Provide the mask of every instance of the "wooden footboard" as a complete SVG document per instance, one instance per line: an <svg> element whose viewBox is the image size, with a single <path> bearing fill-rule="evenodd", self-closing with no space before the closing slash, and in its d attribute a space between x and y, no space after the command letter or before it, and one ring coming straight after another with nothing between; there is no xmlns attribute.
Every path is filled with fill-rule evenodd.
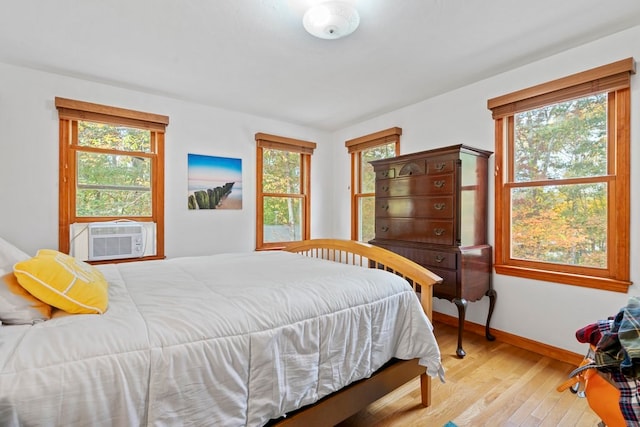
<svg viewBox="0 0 640 427"><path fill-rule="evenodd" d="M316 404L290 415L274 424L280 426L312 426L333 425L349 417L381 397L419 375L420 375L421 399L423 406L429 406L431 401L431 379L424 373L425 368L418 365L417 360L405 361L396 360L375 373L371 378L357 382L323 399ZM358 241L331 239L314 239L287 244L284 250L322 259L365 267L381 269L392 272L407 279L419 296L423 308L428 317L432 319L432 285L442 282L441 278L418 264L388 250Z"/></svg>
<svg viewBox="0 0 640 427"><path fill-rule="evenodd" d="M430 320L432 316L432 286L443 281L440 277L418 264L391 251L365 243L351 240L329 239L312 239L303 241L290 243L285 246L284 250L303 254L307 256L360 266L387 270L406 278L419 295L422 306Z"/></svg>

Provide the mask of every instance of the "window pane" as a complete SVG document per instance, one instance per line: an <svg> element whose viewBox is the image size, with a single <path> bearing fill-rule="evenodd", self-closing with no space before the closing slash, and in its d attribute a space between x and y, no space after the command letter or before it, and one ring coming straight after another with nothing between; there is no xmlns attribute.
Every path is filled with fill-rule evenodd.
<svg viewBox="0 0 640 427"><path fill-rule="evenodd" d="M76 216L150 216L152 212L151 195L151 160L147 158L124 155L117 155L77 152L77 161Z"/></svg>
<svg viewBox="0 0 640 427"><path fill-rule="evenodd" d="M302 240L302 198L280 197L264 197L264 204L263 228L264 238L264 243L285 242Z"/></svg>
<svg viewBox="0 0 640 427"><path fill-rule="evenodd" d="M358 197L359 207L359 213L360 225L358 233L359 239L360 241L367 242L375 237L375 197Z"/></svg>
<svg viewBox="0 0 640 427"><path fill-rule="evenodd" d="M372 166L369 162L376 160L387 158L395 156L395 142L366 149L361 152L361 163L360 167L361 175L361 187L358 193L375 193L375 174Z"/></svg>
<svg viewBox="0 0 640 427"><path fill-rule="evenodd" d="M578 266L601 268L607 268L607 188L605 183L565 185L538 187L514 188L511 192L512 208L511 241L511 257L517 259L564 264Z"/></svg>
<svg viewBox="0 0 640 427"><path fill-rule="evenodd" d="M151 152L151 132L148 130L118 126L92 122L78 121L78 144L82 146L126 151Z"/></svg>
<svg viewBox="0 0 640 427"><path fill-rule="evenodd" d="M293 152L271 149L263 149L263 192L267 193L300 194L300 180L301 154Z"/></svg>
<svg viewBox="0 0 640 427"><path fill-rule="evenodd" d="M596 176L607 175L607 95L603 93L519 113L514 116L515 127L514 156L514 174L516 182L525 182L541 180Z"/></svg>

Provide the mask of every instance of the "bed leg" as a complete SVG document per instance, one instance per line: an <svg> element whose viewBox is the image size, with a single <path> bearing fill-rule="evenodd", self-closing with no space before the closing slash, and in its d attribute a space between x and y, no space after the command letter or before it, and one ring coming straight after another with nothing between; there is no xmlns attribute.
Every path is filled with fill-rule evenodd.
<svg viewBox="0 0 640 427"><path fill-rule="evenodd" d="M421 396L421 400L422 406L427 407L431 406L431 378L426 374L420 374Z"/></svg>

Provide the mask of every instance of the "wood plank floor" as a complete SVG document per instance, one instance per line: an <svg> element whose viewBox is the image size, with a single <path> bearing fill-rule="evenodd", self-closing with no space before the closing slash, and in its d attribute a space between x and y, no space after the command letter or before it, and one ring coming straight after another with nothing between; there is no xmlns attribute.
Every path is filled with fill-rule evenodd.
<svg viewBox="0 0 640 427"><path fill-rule="evenodd" d="M463 360L455 356L457 337L456 328L436 322L435 333L441 349L443 364L446 371L446 383L442 384L438 379L432 379L433 391L431 408L424 408L420 405L419 382L418 378L379 400L339 425L341 427L381 427L444 426L449 420L460 426L575 426L596 427L600 419L588 406L587 400L567 391L557 392L556 387L566 379L575 366L535 354L498 341L490 342L481 336L469 333L465 335L463 344L467 355Z"/></svg>

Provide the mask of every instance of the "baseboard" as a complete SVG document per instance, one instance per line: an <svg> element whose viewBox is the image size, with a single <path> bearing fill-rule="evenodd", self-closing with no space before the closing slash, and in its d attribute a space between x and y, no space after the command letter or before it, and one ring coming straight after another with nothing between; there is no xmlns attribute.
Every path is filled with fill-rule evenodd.
<svg viewBox="0 0 640 427"><path fill-rule="evenodd" d="M491 328L491 334L499 341L545 356L564 362L578 366L584 357L584 353L583 355L538 342L502 331ZM433 318L434 322L440 322L458 328L458 318L433 311ZM464 331L474 333L485 337L485 326L473 322L465 321L464 326Z"/></svg>

